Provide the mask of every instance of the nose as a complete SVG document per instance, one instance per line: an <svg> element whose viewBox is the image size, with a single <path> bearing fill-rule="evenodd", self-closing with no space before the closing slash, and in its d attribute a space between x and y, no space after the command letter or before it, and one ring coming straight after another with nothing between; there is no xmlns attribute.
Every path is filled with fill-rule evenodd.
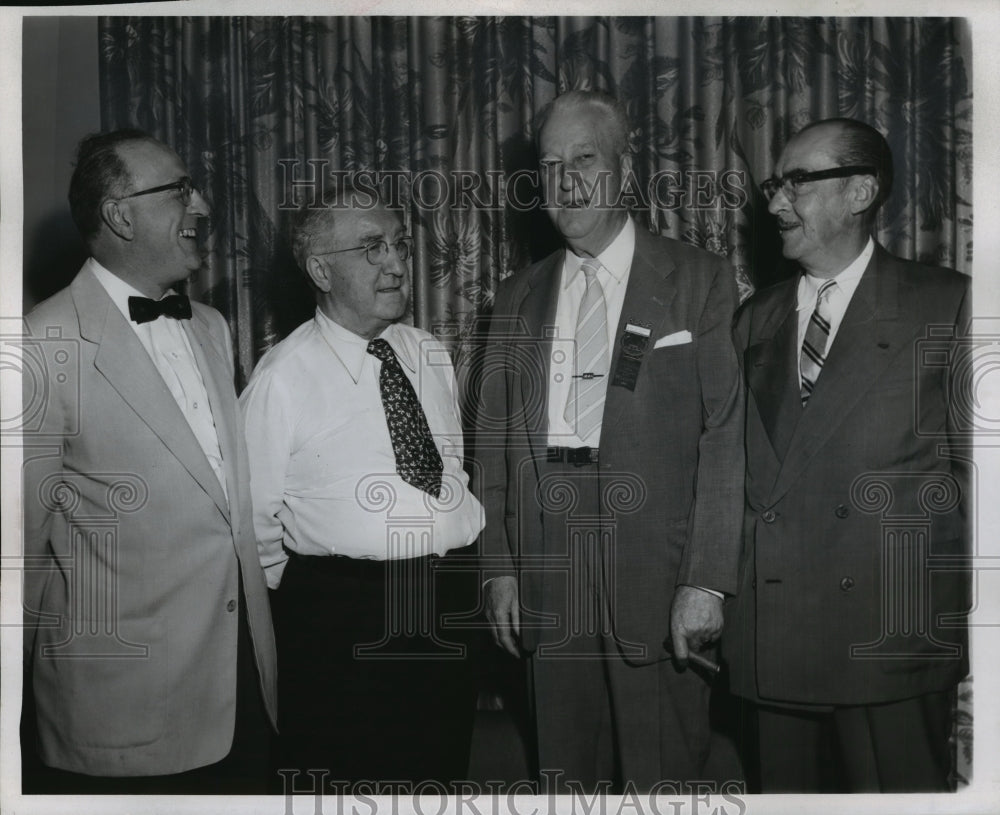
<svg viewBox="0 0 1000 815"><path fill-rule="evenodd" d="M202 217L209 217L210 213L210 208L207 202L198 189L193 189L190 202L187 209L193 214Z"/></svg>
<svg viewBox="0 0 1000 815"><path fill-rule="evenodd" d="M767 209L773 216L779 212L790 208L790 203L785 194L783 185L777 189L777 190L769 202Z"/></svg>
<svg viewBox="0 0 1000 815"><path fill-rule="evenodd" d="M395 247L390 244L382 265L383 272L398 277L406 276L408 269L406 261L402 260Z"/></svg>
<svg viewBox="0 0 1000 815"><path fill-rule="evenodd" d="M564 192L572 192L577 185L579 174L571 170L567 170L560 166L558 173L558 185L560 190Z"/></svg>

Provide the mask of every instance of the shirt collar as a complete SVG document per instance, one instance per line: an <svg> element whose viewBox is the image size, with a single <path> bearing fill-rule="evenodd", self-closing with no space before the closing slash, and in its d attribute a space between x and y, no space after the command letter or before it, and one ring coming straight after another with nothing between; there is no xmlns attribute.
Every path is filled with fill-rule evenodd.
<svg viewBox="0 0 1000 815"><path fill-rule="evenodd" d="M147 299L143 293L102 265L92 257L87 259L86 264L98 280L112 301L129 323L134 327L139 326L131 320L128 302L129 297L140 297ZM162 296L166 297L175 293L174 289L170 289Z"/></svg>
<svg viewBox="0 0 1000 815"><path fill-rule="evenodd" d="M364 364L370 356L366 350L370 341L345 328L324 313L318 306L315 313L315 321L320 334L356 384L359 382ZM378 337L386 340L392 348L398 360L412 372L416 372L413 349L398 325L393 322Z"/></svg>
<svg viewBox="0 0 1000 815"><path fill-rule="evenodd" d="M837 284L837 288L850 298L858 285L874 253L875 246L874 239L870 238L865 247L856 259L833 278ZM798 289L797 311L807 308L812 309L815 305L816 297L819 289L827 278L822 278L805 273L800 277Z"/></svg>
<svg viewBox="0 0 1000 815"><path fill-rule="evenodd" d="M596 258L607 271L616 284L620 283L627 278L635 248L635 227L631 218L627 217L624 225L612 243ZM577 255L567 247L565 263L564 288L572 284L580 272L580 268L585 258Z"/></svg>

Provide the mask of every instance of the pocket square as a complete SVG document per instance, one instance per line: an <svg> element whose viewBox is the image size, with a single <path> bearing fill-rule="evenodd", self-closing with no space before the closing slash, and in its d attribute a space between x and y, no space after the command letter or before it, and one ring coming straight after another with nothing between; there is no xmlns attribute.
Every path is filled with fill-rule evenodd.
<svg viewBox="0 0 1000 815"><path fill-rule="evenodd" d="M670 334L666 335L657 340L654 345L654 350L664 347L692 343L692 336L690 330L683 330Z"/></svg>

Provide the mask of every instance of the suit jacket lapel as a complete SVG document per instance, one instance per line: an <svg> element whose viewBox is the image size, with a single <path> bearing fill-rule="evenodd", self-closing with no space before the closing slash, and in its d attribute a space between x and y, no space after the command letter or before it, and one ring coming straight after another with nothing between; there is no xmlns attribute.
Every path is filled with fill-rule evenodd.
<svg viewBox="0 0 1000 815"><path fill-rule="evenodd" d="M655 340L660 336L669 314L669 307L676 293L668 280L676 268L672 258L656 243L656 238L638 224L636 230L636 243L620 318L614 335L615 341L612 351L610 377L614 376L621 354L620 340L628 323L649 328L651 333L644 357L652 353ZM602 419L601 445L606 447L621 425L620 417L634 396L634 392L622 387L612 386L609 380Z"/></svg>
<svg viewBox="0 0 1000 815"><path fill-rule="evenodd" d="M753 330L754 335L765 337L746 350L745 368L748 385L773 448L779 460L783 458L802 413L797 357L798 313L796 309L796 286L794 281L790 281L785 292L781 294L773 310L764 316L761 328Z"/></svg>
<svg viewBox="0 0 1000 815"><path fill-rule="evenodd" d="M171 393L136 335L92 273L84 269L75 279L72 285L73 295L79 317L82 337L98 345L94 366L214 500L225 517L230 517L226 499L204 453Z"/></svg>
<svg viewBox="0 0 1000 815"><path fill-rule="evenodd" d="M524 412L530 444L535 455L539 456L547 448L549 373L553 339L551 327L555 325L556 308L564 258L564 252L557 252L547 259L528 282L528 289L518 311L525 323L530 341L518 350L518 355L531 355L531 359L518 361L521 387L521 408Z"/></svg>
<svg viewBox="0 0 1000 815"><path fill-rule="evenodd" d="M238 488L236 459L238 447L236 434L240 430L228 419L237 415L237 406L235 402L235 392L231 386L232 376L229 366L212 340L208 325L203 316L195 310L191 320L183 322L208 396L221 453L229 498L227 503L224 493L212 494L217 503L230 512L232 525L238 528L239 520L237 514L238 502L236 498ZM209 486L218 487L218 480L213 472Z"/></svg>
<svg viewBox="0 0 1000 815"><path fill-rule="evenodd" d="M825 361L822 373L795 429L782 469L775 486L775 500L785 493L843 420L871 388L894 357L912 337L913 326L898 319L899 270L880 246L876 250L856 290Z"/></svg>

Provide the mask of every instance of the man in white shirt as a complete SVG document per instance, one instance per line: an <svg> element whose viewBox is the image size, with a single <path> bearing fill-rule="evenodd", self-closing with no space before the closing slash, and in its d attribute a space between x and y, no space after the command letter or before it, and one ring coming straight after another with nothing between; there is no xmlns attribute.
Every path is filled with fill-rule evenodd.
<svg viewBox="0 0 1000 815"><path fill-rule="evenodd" d="M854 119L832 119L810 125L787 142L772 178L762 184L782 237L785 257L798 262L803 273L755 294L738 314L737 337L748 387L745 546L740 585L723 640L733 690L756 704L760 742L747 749L759 759L762 792L908 792L948 790L950 717L953 689L969 668L963 614L967 610L966 577L959 569L966 546L970 445L968 421L961 413L970 283L962 274L893 257L872 239L877 211L892 189L892 157L881 133ZM951 564L946 570L932 568L938 556Z"/></svg>
<svg viewBox="0 0 1000 815"><path fill-rule="evenodd" d="M630 218L618 199L632 162L627 145L629 126L621 106L606 94L574 91L557 98L536 123L547 211L567 246L503 281L497 293L483 368L483 399L477 422L477 457L481 460L487 525L483 538L486 612L497 644L514 657L527 656L537 736L538 770L563 790L652 790L662 782L677 790L702 776L709 745L709 679L700 668L684 669L720 635L724 595L735 592L742 496L742 393L730 329L736 298L734 274L725 260L677 241L652 235Z"/></svg>
<svg viewBox="0 0 1000 815"><path fill-rule="evenodd" d="M298 212L291 233L297 261L312 283L317 301L316 315L263 356L241 398L250 455L255 524L261 561L274 596L280 659L281 767L327 771L326 782L458 780L466 771L476 690L469 673L465 642L446 616L476 610L474 562L463 569L463 558L483 527L482 508L468 490L456 383L447 349L428 333L400 322L408 307L410 241L398 216L378 201L346 189L327 205Z"/></svg>
<svg viewBox="0 0 1000 815"><path fill-rule="evenodd" d="M36 792L161 793L266 791L270 737L276 714L276 658L266 586L253 541L245 447L235 392L230 331L221 314L172 290L201 267L196 225L209 211L180 158L171 149L139 131L117 131L83 139L68 194L72 215L92 254L71 284L27 315L24 344L25 450L25 657L34 690L38 752L50 771L37 778Z"/></svg>

